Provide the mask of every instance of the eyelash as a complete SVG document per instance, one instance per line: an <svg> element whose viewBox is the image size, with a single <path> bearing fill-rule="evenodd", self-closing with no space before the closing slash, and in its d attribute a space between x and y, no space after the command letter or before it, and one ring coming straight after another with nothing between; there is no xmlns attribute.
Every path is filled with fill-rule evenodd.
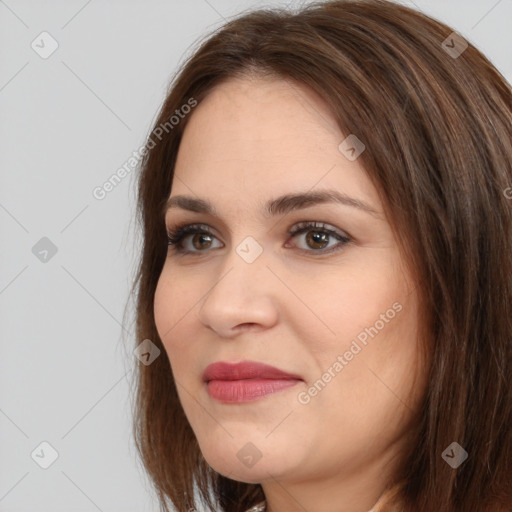
<svg viewBox="0 0 512 512"><path fill-rule="evenodd" d="M311 231L324 233L337 239L340 243L333 246L327 249L310 250L304 249L298 249L302 252L309 253L319 253L323 255L340 250L347 244L351 242L351 238L332 229L327 228L325 224L318 222L305 221L297 224L295 229L291 229L287 234L292 237L297 235ZM182 242L185 237L190 234L203 234L217 238L209 231L208 226L202 224L180 224L173 229L167 228L168 247L173 249L176 253L183 254L198 254L208 252L208 250L201 251L199 250L190 251L182 247Z"/></svg>

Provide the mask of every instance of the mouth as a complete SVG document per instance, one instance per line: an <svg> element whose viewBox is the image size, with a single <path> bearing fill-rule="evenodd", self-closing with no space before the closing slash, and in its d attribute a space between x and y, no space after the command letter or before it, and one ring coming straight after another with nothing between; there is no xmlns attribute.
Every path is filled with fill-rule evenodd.
<svg viewBox="0 0 512 512"><path fill-rule="evenodd" d="M210 397L222 403L242 403L254 401L292 387L303 381L301 377L262 363L249 361L238 363L217 362L208 366L203 373L203 380L207 387L207 391Z"/></svg>

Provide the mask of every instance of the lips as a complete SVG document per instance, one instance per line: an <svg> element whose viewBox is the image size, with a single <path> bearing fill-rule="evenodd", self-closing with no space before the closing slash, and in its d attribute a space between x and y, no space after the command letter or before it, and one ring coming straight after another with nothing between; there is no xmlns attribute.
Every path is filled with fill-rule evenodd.
<svg viewBox="0 0 512 512"><path fill-rule="evenodd" d="M203 373L203 380L206 384L206 388L210 397L221 403L241 404L258 400L293 387L303 380L300 376L286 372L275 367L252 361L246 361L239 363L216 362L208 366Z"/></svg>
<svg viewBox="0 0 512 512"><path fill-rule="evenodd" d="M205 370L203 374L203 381L208 382L212 380L228 380L226 381L253 379L297 380L303 380L300 376L286 372L275 367L262 363L249 361L238 363L217 362L209 365Z"/></svg>

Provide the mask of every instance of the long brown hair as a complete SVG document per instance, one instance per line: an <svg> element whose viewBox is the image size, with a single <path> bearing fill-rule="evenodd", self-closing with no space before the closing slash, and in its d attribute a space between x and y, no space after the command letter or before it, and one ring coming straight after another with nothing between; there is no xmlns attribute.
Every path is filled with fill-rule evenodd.
<svg viewBox="0 0 512 512"><path fill-rule="evenodd" d="M392 485L401 482L397 500L389 510L438 512L503 512L512 510L512 194L505 193L512 185L512 88L486 57L471 44L467 48L449 26L414 10L386 0L340 0L312 3L295 12L284 9L267 9L246 13L230 21L205 40L177 72L145 148L138 184L138 211L143 237L142 255L131 293L136 293L136 344L148 338L164 353L149 365L137 363L134 409L134 435L139 453L165 512L170 502L181 512L198 507L201 499L212 510L240 512L265 498L261 486L234 481L215 472L205 461L180 403L168 358L155 326L153 312L154 292L168 251L163 209L174 178L174 167L182 133L194 109L182 107L200 103L213 87L228 79L253 73L290 80L309 86L329 104L343 134L355 134L367 147L359 158L381 197L402 252L416 275L423 312L421 332L430 358L427 390L417 423L415 441ZM443 460L443 452L455 441L468 452L468 459L455 469ZM179 122L169 121L177 110L181 112Z"/></svg>

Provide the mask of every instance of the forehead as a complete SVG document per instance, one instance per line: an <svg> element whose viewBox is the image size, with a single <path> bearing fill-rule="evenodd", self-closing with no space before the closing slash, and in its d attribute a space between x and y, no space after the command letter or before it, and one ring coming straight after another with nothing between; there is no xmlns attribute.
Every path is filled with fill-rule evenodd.
<svg viewBox="0 0 512 512"><path fill-rule="evenodd" d="M307 86L286 80L263 78L238 78L229 80L215 87L211 92L194 110L184 131L176 162L175 173L179 179L173 180L172 194L192 194L228 202L238 199L253 197L266 198L296 191L307 191L316 186L320 188L333 188L343 193L358 196L377 207L381 202L360 162L348 160L338 147L346 136L339 129L335 118L325 101Z"/></svg>
<svg viewBox="0 0 512 512"><path fill-rule="evenodd" d="M275 153L277 149L296 151L299 144L310 141L309 147L317 140L325 140L334 136L338 139L340 135L336 122L326 103L313 91L305 85L282 79L258 78L237 78L228 80L215 87L194 111L189 120L183 138L183 143L191 142L211 151L217 149L220 154L246 154L252 150L261 152L265 155ZM216 142L237 141L236 145L221 147Z"/></svg>

